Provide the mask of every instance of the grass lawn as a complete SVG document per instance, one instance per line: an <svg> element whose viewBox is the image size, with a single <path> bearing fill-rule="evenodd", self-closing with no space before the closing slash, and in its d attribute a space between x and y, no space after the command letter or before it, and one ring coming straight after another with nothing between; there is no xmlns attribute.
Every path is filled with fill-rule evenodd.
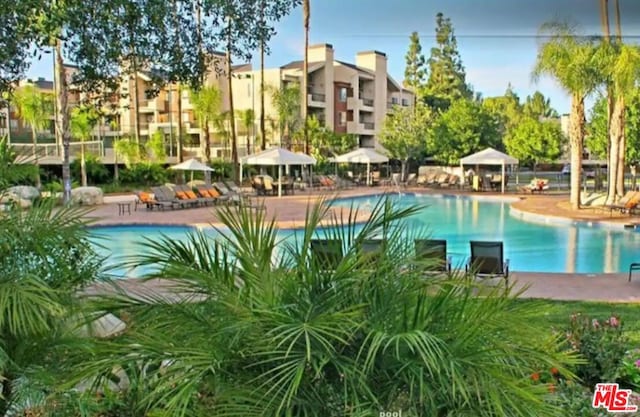
<svg viewBox="0 0 640 417"><path fill-rule="evenodd" d="M561 329L567 327L572 314L577 313L594 318L601 319L605 319L613 315L619 316L626 334L634 348L640 344L640 304L607 303L593 302L569 301L535 300L520 300L519 302L525 303L529 302L542 303L546 307L539 310L539 318L541 322L548 323L549 328Z"/></svg>

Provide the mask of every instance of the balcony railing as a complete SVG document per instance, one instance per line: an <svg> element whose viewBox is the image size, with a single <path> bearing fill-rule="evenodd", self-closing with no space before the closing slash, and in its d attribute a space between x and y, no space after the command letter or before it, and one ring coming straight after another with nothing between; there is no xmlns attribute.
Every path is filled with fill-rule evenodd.
<svg viewBox="0 0 640 417"><path fill-rule="evenodd" d="M312 101L321 102L325 102L325 98L326 98L324 94L316 93L310 93L311 99Z"/></svg>
<svg viewBox="0 0 640 417"><path fill-rule="evenodd" d="M366 98L362 98L363 105L371 107L375 106L374 105L374 100L372 99Z"/></svg>
<svg viewBox="0 0 640 417"><path fill-rule="evenodd" d="M375 128L375 123L371 122L365 122L363 123L364 129L369 130L374 130Z"/></svg>

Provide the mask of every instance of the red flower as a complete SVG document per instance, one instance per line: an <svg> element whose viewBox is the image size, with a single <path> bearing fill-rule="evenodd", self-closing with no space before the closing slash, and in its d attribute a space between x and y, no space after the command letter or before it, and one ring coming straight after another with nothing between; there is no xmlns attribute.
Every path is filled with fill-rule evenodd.
<svg viewBox="0 0 640 417"><path fill-rule="evenodd" d="M536 372L531 375L531 379L535 382L539 381L540 380L540 376L539 372Z"/></svg>
<svg viewBox="0 0 640 417"><path fill-rule="evenodd" d="M554 376L559 374L559 372L557 368L553 367L550 371L553 376L554 374Z"/></svg>

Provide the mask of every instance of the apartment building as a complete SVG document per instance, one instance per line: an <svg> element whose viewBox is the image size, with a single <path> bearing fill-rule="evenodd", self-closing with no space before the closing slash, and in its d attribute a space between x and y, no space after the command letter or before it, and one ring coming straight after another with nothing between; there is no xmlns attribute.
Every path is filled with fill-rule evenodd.
<svg viewBox="0 0 640 417"><path fill-rule="evenodd" d="M387 73L387 55L377 51L359 52L352 63L335 60L333 47L328 44L310 46L307 99L310 116L314 116L327 128L337 132L358 135L360 147L379 147L376 136L380 130L385 116L393 106L413 106L414 94L400 85ZM116 92L103 101L103 110L106 116L94 129L96 152L100 155L105 163L114 163L113 138L135 135L136 117L140 136L143 141L158 131L164 132L170 162L175 162L178 122L182 123L185 156L202 156L203 148L200 143L202 130L195 113L188 88L182 88L178 98L178 86L174 84L154 85L157 78L147 71L139 71L134 75L124 76ZM232 82L238 150L239 157L254 152L259 134L260 100L260 71L253 70L250 63L232 66ZM271 89L280 89L290 83L301 84L303 73L303 61L295 61L277 68L265 69L265 110L267 129L267 142L270 147L283 145L285 139L279 125L278 110L272 99ZM227 76L222 70L226 65L226 56L222 53L215 53L205 85L218 87L222 95L221 112L229 112L230 102ZM230 156L229 130L231 121L227 120L222 130L211 127L210 144L212 158ZM0 109L0 135L3 127L11 125L12 136L26 132L15 113L8 114ZM72 108L88 98L70 84L69 104ZM44 91L53 92L53 82L40 79L35 82ZM247 121L243 114L248 110L253 110L253 120ZM70 65L66 69L70 81L76 68ZM54 129L53 117L49 136L53 139ZM181 115L179 111L178 99L181 105ZM137 113L135 94L137 90Z"/></svg>
<svg viewBox="0 0 640 417"><path fill-rule="evenodd" d="M379 147L376 136L380 130L385 116L394 105L405 106L413 106L414 96L412 92L404 88L387 73L387 55L378 51L368 51L357 53L354 64L335 60L333 46L329 44L320 44L309 47L309 58L307 99L310 116L314 116L326 127L336 132L354 134L358 136L361 147ZM260 72L251 70L249 66L244 70L240 69L235 72L233 81L234 101L236 109L253 109L257 117L260 111ZM288 83L301 83L303 74L303 61L294 61L280 67L265 70L265 84L273 88L281 88ZM278 120L278 112L268 92L265 98L265 114L271 125ZM274 146L282 142L282 132L276 129L271 134L269 140Z"/></svg>

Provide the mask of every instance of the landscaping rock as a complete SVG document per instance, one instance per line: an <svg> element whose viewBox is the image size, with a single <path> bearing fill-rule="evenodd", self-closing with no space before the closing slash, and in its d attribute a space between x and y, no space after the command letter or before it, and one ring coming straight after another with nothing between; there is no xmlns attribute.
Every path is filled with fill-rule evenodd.
<svg viewBox="0 0 640 417"><path fill-rule="evenodd" d="M72 202L77 204L84 205L88 206L99 205L103 204L103 199L104 195L102 190L97 187L92 187L79 187L71 190L71 196Z"/></svg>
<svg viewBox="0 0 640 417"><path fill-rule="evenodd" d="M18 204L22 208L28 208L32 206L34 200L41 197L39 190L35 187L29 186L16 186L6 189L0 199L0 204L5 205Z"/></svg>

